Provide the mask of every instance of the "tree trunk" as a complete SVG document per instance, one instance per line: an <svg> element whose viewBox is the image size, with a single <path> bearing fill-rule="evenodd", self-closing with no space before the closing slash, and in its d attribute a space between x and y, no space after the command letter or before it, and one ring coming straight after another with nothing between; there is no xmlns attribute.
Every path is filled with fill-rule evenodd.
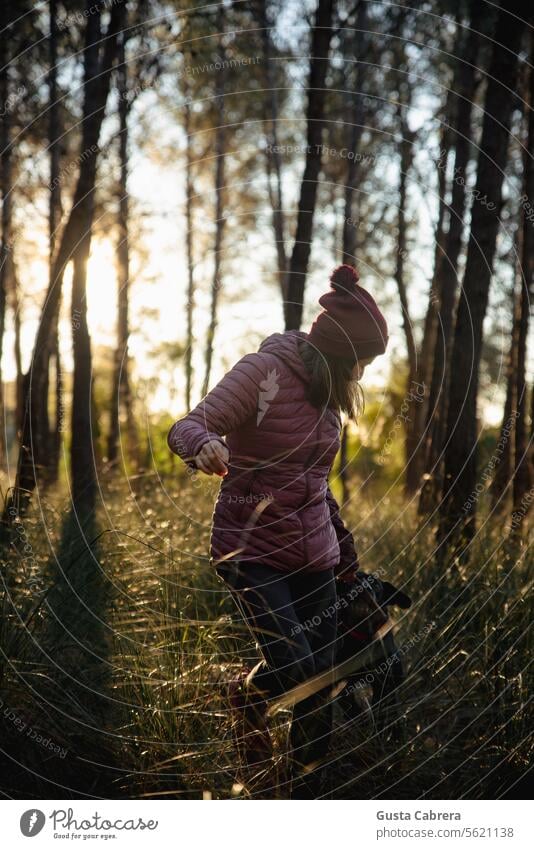
<svg viewBox="0 0 534 849"><path fill-rule="evenodd" d="M527 137L524 154L524 191L522 199L522 224L521 287L517 331L516 392L515 472L513 487L513 503L514 511L521 525L527 512L524 501L526 495L533 482L533 471L529 455L529 446L527 442L527 405L526 362L530 307L534 294L534 223L532 219L534 208L534 166L532 160L534 149L534 73L532 66L534 59L534 38L530 35L530 67L525 111L527 116Z"/></svg>
<svg viewBox="0 0 534 849"><path fill-rule="evenodd" d="M94 455L93 426L92 369L91 342L87 322L87 305L86 292L87 262L90 255L91 229L83 233L74 255L71 309L71 319L74 363L71 420L71 447L70 451L71 473L71 498L73 506L78 515L86 516L93 512L95 502L97 474Z"/></svg>
<svg viewBox="0 0 534 849"><path fill-rule="evenodd" d="M215 174L215 229L213 274L211 292L210 321L207 334L205 360L205 373L202 391L202 396L207 395L211 374L214 342L217 320L219 293L221 286L221 267L225 220L224 214L225 208L224 186L225 176L226 134L224 125L225 119L225 105L224 101L225 87L225 75L222 69L217 73L216 94L216 105L215 155L216 159ZM219 31L221 38L221 63L223 69L226 56L224 41L224 12L221 4L219 15Z"/></svg>
<svg viewBox="0 0 534 849"><path fill-rule="evenodd" d="M350 496L350 492L348 482L348 465L349 461L348 456L348 425L346 422L343 426L341 433L340 446L340 469L339 474L342 486L342 495L341 506L348 503Z"/></svg>
<svg viewBox="0 0 534 849"><path fill-rule="evenodd" d="M356 248L357 230L354 223L354 198L360 171L359 162L356 155L360 145L363 130L364 116L364 104L362 92L364 73L361 61L366 47L367 11L367 6L366 2L361 2L358 7L355 31L353 41L354 55L356 59L356 64L350 108L350 117L351 123L348 127L348 139L347 146L352 155L348 160L346 182L344 196L344 210L342 240L342 260L344 264L354 265L356 260Z"/></svg>
<svg viewBox="0 0 534 849"><path fill-rule="evenodd" d="M513 448L515 433L515 422L512 415L516 408L516 381L517 359L517 327L519 303L515 284L512 299L512 325L510 347L507 366L507 385L503 416L498 444L499 448L498 461L493 479L491 484L492 510L502 510L505 503L505 493L512 477L512 462L514 453Z"/></svg>
<svg viewBox="0 0 534 849"><path fill-rule="evenodd" d="M20 436L23 412L23 388L24 378L22 370L21 337L21 328L22 324L21 315L21 307L19 299L19 294L20 288L14 255L12 253L12 304L14 327L14 336L13 353L16 369L16 389L15 412L15 431L18 438Z"/></svg>
<svg viewBox="0 0 534 849"><path fill-rule="evenodd" d="M431 509L436 505L442 485L440 470L448 403L449 365L458 281L457 275L459 258L462 247L466 208L466 175L472 149L471 138L471 119L477 84L477 59L480 47L480 34L482 7L480 0L475 0L471 5L470 25L465 36L464 46L458 66L457 105L451 133L454 139L454 162L448 230L438 286L439 303L437 318L437 331L432 362L432 372L427 409L427 436L425 456L425 471L428 477L431 491L423 493L420 506L423 511Z"/></svg>
<svg viewBox="0 0 534 849"><path fill-rule="evenodd" d="M304 172L301 184L295 239L290 261L287 288L287 298L285 306L285 330L300 329L302 318L305 284L311 248L311 242L319 176L321 166L322 138L324 123L325 86L332 30L333 0L318 0L314 27L312 37L307 113L307 143Z"/></svg>
<svg viewBox="0 0 534 849"><path fill-rule="evenodd" d="M127 67L125 57L125 36L122 32L119 37L117 79L119 126L119 158L118 207L117 219L118 227L118 238L116 250L117 278L117 302L118 306L117 327L117 347L115 352L114 373L112 384L112 395L110 407L111 416L107 455L110 463L116 463L120 436L120 419L123 412L126 425L126 441L128 457L137 467L139 457L130 383L130 366L128 350L129 330L129 300L130 278L128 171L128 90Z"/></svg>
<svg viewBox="0 0 534 849"><path fill-rule="evenodd" d="M461 530L463 539L470 542L475 532L476 499L473 495L476 485L477 403L483 324L486 312L498 230L504 167L506 163L512 111L516 102L513 94L516 84L523 23L519 17L522 7L520 0L515 0L499 11L496 33L498 38L494 45L488 76L484 116L466 264L456 323L450 369L455 379L451 381L447 424L448 440L445 452L445 471L443 497L440 507L440 523L438 538L441 544L453 530Z"/></svg>
<svg viewBox="0 0 534 849"><path fill-rule="evenodd" d="M54 256L57 238L57 230L60 223L62 209L61 202L60 157L60 147L59 140L61 132L59 109L57 79L57 41L58 37L57 20L57 5L56 0L49 0L50 33L48 42L49 50L49 61L48 84L49 93L48 122L50 177L49 188L50 192L49 205L49 252L50 277L52 272Z"/></svg>
<svg viewBox="0 0 534 849"><path fill-rule="evenodd" d="M428 408L429 388L432 366L432 356L437 335L437 305L439 298L439 290L440 270L444 257L446 234L445 224L447 218L446 214L447 166L451 142L449 126L451 107L451 98L449 89L445 111L445 124L441 136L441 148L438 160L438 188L439 202L435 233L435 246L433 271L420 351L417 358L416 373L414 379L415 383L409 396L409 426L411 430L410 440L412 449L407 465L407 490L414 493L421 484L424 467L425 428Z"/></svg>
<svg viewBox="0 0 534 849"><path fill-rule="evenodd" d="M87 0L84 57L84 100L79 172L70 213L62 233L60 243L54 259L52 277L47 291L35 340L30 369L25 379L24 422L17 471L16 485L6 502L3 519L9 525L16 515L24 511L36 484L36 468L46 462L46 446L38 417L40 399L45 385L49 359L49 348L59 307L64 272L69 262L86 249L83 243L91 229L93 221L93 199L95 184L99 137L109 90L112 67L116 54L116 34L121 29L125 6L124 0L116 0L112 8L108 30L103 41L103 58L99 63L99 47L101 43L100 16L94 12L92 1ZM80 276L84 271L78 262L78 291L84 288ZM91 440L87 419L85 438ZM78 344L78 353L82 353L83 346ZM84 436L78 432L75 442Z"/></svg>
<svg viewBox="0 0 534 849"><path fill-rule="evenodd" d="M49 50L49 67L48 80L49 96L48 121L50 176L49 191L49 286L53 279L53 267L58 231L62 215L60 165L60 140L61 133L57 79L57 43L58 37L56 0L49 0L50 33L48 42ZM59 302L51 339L51 344L48 368L45 377L45 383L40 400L41 406L39 418L42 423L43 437L48 443L48 449L44 471L46 483L54 483L58 479L61 436L62 396L62 378L60 358L59 325ZM53 361L54 367L55 413L54 428L50 427L48 411L49 398L50 368Z"/></svg>
<svg viewBox="0 0 534 849"><path fill-rule="evenodd" d="M267 144L266 151L267 173L269 197L272 213L272 224L276 248L278 277L281 295L284 303L286 298L287 275L288 261L286 250L285 233L285 220L282 181L282 166L279 151L278 131L279 109L278 96L272 61L271 40L266 0L259 0L258 4L259 14L259 22L262 29L262 36L263 54L267 95L265 102L265 121Z"/></svg>
<svg viewBox="0 0 534 849"><path fill-rule="evenodd" d="M2 207L1 211L0 278L0 367L5 327L5 318L8 293L11 287L13 235L12 230L12 157L11 128L10 85L9 79L10 59L8 52L8 40L5 36L0 37L0 105L1 109L0 124L0 188ZM1 3L0 8L0 32L5 33L11 18L7 3ZM0 421L4 420L3 380L0 368ZM5 451L4 440L0 439L0 464L3 460Z"/></svg>
<svg viewBox="0 0 534 849"><path fill-rule="evenodd" d="M405 277L405 258L407 254L407 227L406 218L407 184L408 175L413 159L413 144L415 135L410 131L402 114L400 114L402 136L400 144L400 150L397 228L397 243L395 277L401 307L403 328L405 337L408 359L408 374L406 396L407 409L411 408L410 400L414 394L417 371L417 355L412 323L410 318L407 289ZM406 490L409 494L417 487L418 481L414 480L411 471L411 460L415 450L413 421L408 414L405 420L406 427L405 456L406 475L405 480Z"/></svg>
<svg viewBox="0 0 534 849"><path fill-rule="evenodd" d="M343 262L354 266L356 255L356 240L357 230L354 224L355 197L359 171L359 163L356 156L362 136L364 113L361 89L363 82L362 67L360 63L365 46L365 31L367 27L367 3L360 3L354 31L351 43L352 53L357 62L354 77L352 94L349 99L349 123L347 127L347 149L351 151L352 157L347 159L347 173L345 187L345 198L341 239ZM341 501L342 505L347 503L350 497L348 477L348 423L344 423L341 433L339 469L342 490ZM347 79L346 88L350 88L350 83Z"/></svg>
<svg viewBox="0 0 534 849"><path fill-rule="evenodd" d="M186 346L184 360L186 384L186 410L191 410L192 384L193 375L192 362L193 330L194 267L193 231L194 213L194 198L193 161L191 109L189 99L189 90L186 90L186 102L184 108L184 129L186 137L186 250L188 270L188 278L186 312Z"/></svg>

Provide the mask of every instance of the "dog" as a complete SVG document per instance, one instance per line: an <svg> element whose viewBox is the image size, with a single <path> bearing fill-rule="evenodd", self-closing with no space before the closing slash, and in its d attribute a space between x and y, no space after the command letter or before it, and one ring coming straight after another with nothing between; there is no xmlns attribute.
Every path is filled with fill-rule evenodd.
<svg viewBox="0 0 534 849"><path fill-rule="evenodd" d="M336 658L337 665L349 660L378 639L384 658L378 663L363 668L348 678L346 685L338 697L338 702L347 720L361 717L366 709L371 711L378 730L387 730L398 739L400 732L399 719L400 709L398 690L404 679L404 667L396 643L388 607L410 608L412 601L408 595L387 581L383 581L375 575L358 571L355 583L340 596L341 604L338 629L339 637Z"/></svg>

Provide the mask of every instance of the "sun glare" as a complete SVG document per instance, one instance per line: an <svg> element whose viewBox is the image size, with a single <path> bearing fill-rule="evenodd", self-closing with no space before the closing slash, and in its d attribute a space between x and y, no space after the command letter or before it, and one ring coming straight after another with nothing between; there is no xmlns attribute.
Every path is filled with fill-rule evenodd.
<svg viewBox="0 0 534 849"><path fill-rule="evenodd" d="M88 263L87 278L88 322L92 333L108 335L114 332L116 324L117 288L114 248L111 242L99 240L93 242Z"/></svg>

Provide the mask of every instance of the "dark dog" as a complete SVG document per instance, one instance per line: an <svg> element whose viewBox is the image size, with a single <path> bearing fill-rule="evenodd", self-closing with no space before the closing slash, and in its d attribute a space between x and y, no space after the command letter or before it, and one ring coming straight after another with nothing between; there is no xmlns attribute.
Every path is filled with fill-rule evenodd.
<svg viewBox="0 0 534 849"><path fill-rule="evenodd" d="M379 663L361 669L349 678L338 702L347 718L356 718L364 713L366 703L371 707L375 723L379 729L388 728L394 736L398 737L400 730L397 721L399 714L398 688L404 679L403 663L396 644L388 610L391 605L407 610L412 604L410 597L387 581L383 581L374 575L359 572L355 584L339 596L341 607L339 614L339 644L335 662L342 663L357 655L373 641L380 637L379 632L384 632L379 641L384 657Z"/></svg>

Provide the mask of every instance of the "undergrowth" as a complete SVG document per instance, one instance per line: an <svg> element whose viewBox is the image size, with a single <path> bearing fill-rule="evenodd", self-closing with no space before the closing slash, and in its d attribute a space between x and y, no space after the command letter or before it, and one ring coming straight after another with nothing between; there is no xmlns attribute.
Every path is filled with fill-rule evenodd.
<svg viewBox="0 0 534 849"><path fill-rule="evenodd" d="M106 482L97 518L81 527L58 494L37 501L23 521L24 546L19 532L2 558L3 593L0 626L0 715L4 739L2 792L8 797L61 798L200 798L287 798L286 766L287 714L280 713L272 723L278 754L267 770L240 784L226 696L227 683L243 668L257 660L256 650L207 558L210 519L216 490L212 480L194 486L184 475L145 475L127 483L111 478ZM417 516L415 507L396 496L372 497L368 490L344 511L357 539L363 568L402 586L415 602L397 621L397 642L405 648L406 679L400 693L403 715L401 740L375 728L372 712L364 709L359 720L347 724L339 710L326 772L325 796L332 798L476 798L520 795L532 755L529 659L531 646L528 592L532 582L532 557L528 542L507 544L502 522L482 512L468 564L438 563L434 550L435 519Z"/></svg>

